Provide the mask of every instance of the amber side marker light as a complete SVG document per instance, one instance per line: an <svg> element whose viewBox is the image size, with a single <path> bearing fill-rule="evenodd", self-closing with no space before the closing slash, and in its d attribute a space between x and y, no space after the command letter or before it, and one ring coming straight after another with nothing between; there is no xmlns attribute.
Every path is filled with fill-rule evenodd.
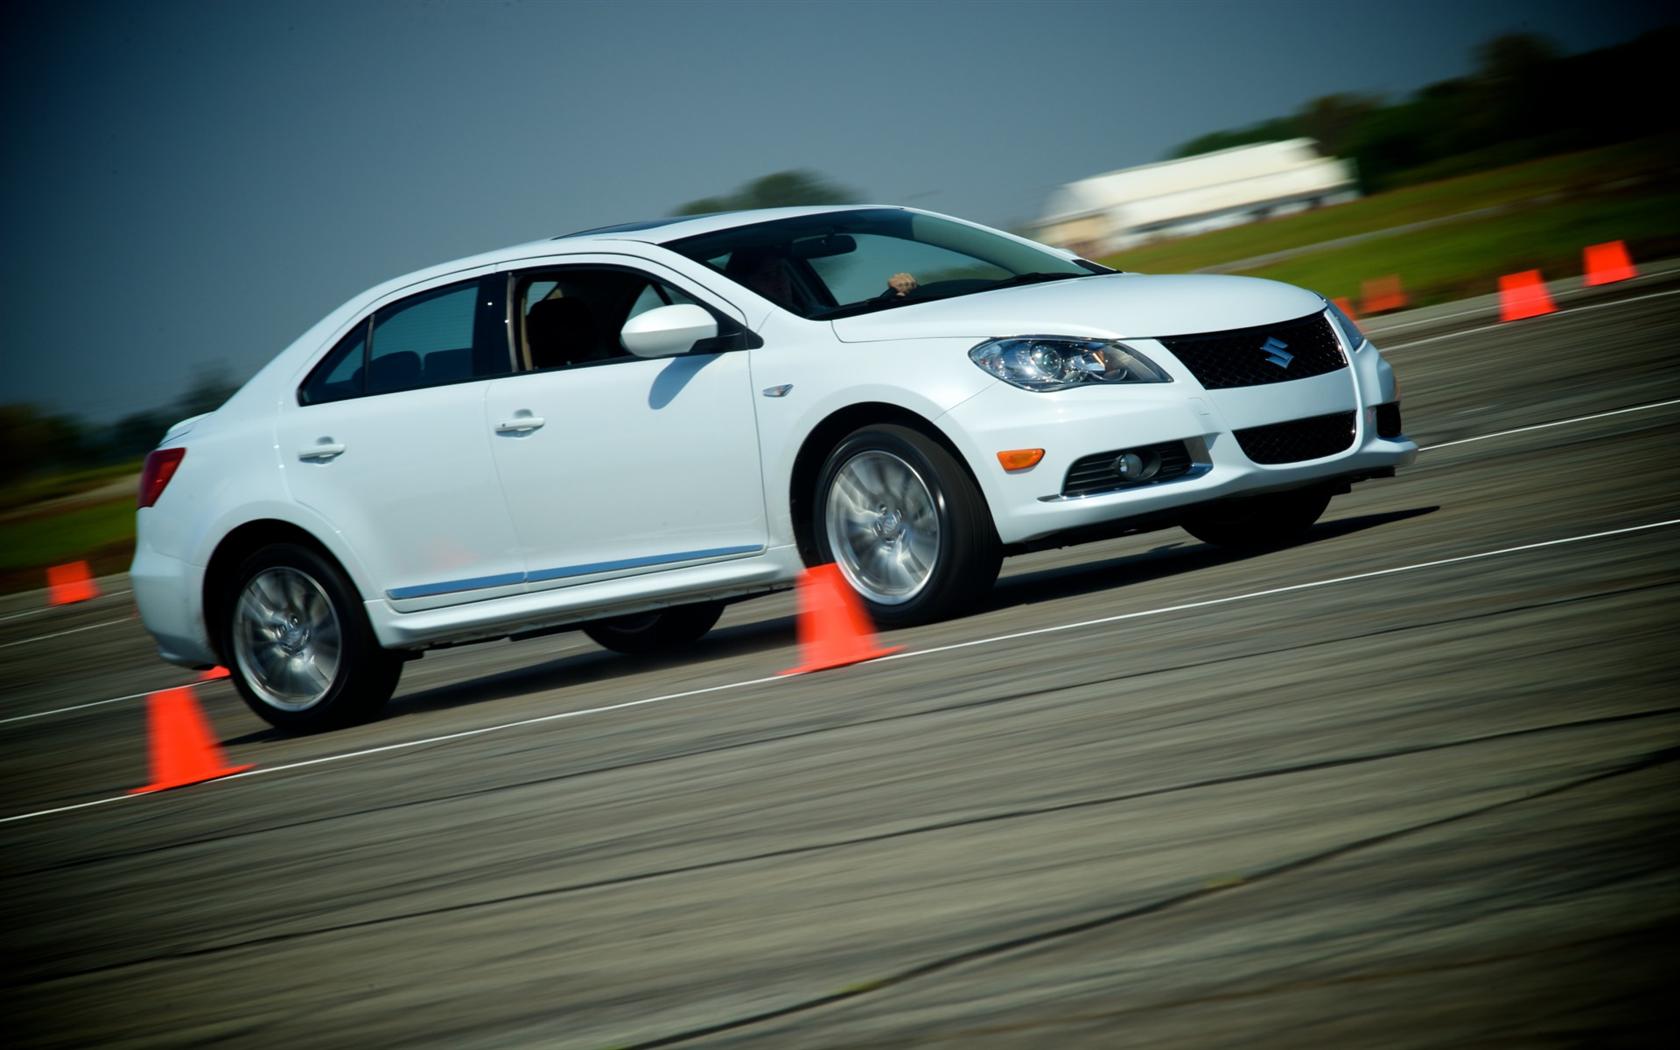
<svg viewBox="0 0 1680 1050"><path fill-rule="evenodd" d="M1011 472L1027 470L1035 466L1041 461L1045 453L1044 448L1001 451L997 453L998 460L1004 469Z"/></svg>

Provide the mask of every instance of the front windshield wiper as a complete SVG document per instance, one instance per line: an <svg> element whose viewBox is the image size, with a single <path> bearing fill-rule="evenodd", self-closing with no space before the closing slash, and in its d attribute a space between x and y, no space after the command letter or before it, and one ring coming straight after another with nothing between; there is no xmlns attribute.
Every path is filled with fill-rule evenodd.
<svg viewBox="0 0 1680 1050"><path fill-rule="evenodd" d="M1098 275L1090 272L1046 272L1037 271L1019 274L992 284L987 290L1065 279L1083 278Z"/></svg>
<svg viewBox="0 0 1680 1050"><path fill-rule="evenodd" d="M911 297L901 297L892 299L869 299L816 312L808 315L811 320L835 320L920 303L936 301L938 297L921 298Z"/></svg>
<svg viewBox="0 0 1680 1050"><path fill-rule="evenodd" d="M1082 278L1102 275L1094 272L1051 272L1035 271L1020 274L985 285L941 295L912 294L906 297L885 299L877 298L828 309L809 315L812 320L833 320L900 307L920 304L1010 287L1066 279Z"/></svg>

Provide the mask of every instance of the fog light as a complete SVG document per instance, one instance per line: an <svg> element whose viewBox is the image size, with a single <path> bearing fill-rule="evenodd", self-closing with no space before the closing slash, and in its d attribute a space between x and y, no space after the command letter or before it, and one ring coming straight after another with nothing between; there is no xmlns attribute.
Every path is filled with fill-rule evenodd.
<svg viewBox="0 0 1680 1050"><path fill-rule="evenodd" d="M1129 483L1146 481L1154 477L1160 470L1161 460L1159 454L1151 450L1145 450L1142 454L1131 451L1124 452L1117 456L1112 464L1112 470L1122 480Z"/></svg>

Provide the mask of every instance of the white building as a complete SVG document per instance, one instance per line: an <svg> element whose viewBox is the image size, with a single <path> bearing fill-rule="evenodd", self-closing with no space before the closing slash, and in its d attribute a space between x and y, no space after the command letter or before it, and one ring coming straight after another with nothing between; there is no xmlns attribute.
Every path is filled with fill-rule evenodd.
<svg viewBox="0 0 1680 1050"><path fill-rule="evenodd" d="M1319 156L1313 139L1300 139L1243 146L1200 155L1124 169L1070 183L1053 192L1036 227L1040 239L1094 258L1152 240L1189 235L1357 198L1353 162Z"/></svg>

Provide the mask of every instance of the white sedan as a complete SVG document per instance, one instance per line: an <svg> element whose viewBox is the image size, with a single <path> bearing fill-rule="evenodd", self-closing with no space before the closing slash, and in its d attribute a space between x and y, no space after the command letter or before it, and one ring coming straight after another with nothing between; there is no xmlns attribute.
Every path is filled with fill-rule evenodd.
<svg viewBox="0 0 1680 1050"><path fill-rule="evenodd" d="M880 625L896 627L948 616L984 599L1004 555L1178 524L1208 542L1262 548L1296 539L1351 482L1390 474L1418 451L1402 434L1397 386L1390 367L1350 320L1313 292L1254 278L1123 274L1004 232L910 208L788 208L624 225L539 241L408 274L350 299L283 351L216 412L178 424L146 461L132 583L143 620L167 660L196 668L224 662L249 706L274 725L304 731L371 717L394 691L403 661L433 647L580 626L607 647L635 653L692 641L711 628L725 602L790 586L806 565L835 562Z"/></svg>

